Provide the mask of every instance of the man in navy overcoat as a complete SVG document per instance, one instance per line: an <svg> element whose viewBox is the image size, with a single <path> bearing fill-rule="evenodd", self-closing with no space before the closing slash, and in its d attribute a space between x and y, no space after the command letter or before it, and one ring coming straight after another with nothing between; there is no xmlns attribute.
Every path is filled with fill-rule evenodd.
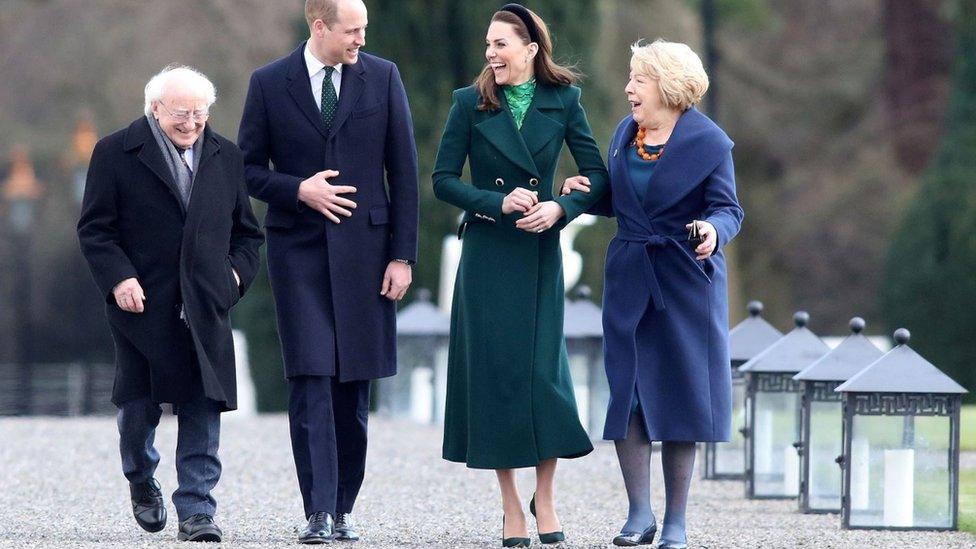
<svg viewBox="0 0 976 549"><path fill-rule="evenodd" d="M370 380L396 374L395 309L411 282L411 265L416 261L418 220L418 170L412 123L406 95L396 66L389 61L358 51L365 43L367 12L362 0L307 0L305 13L311 37L290 54L253 72L239 131L239 144L244 153L247 184L252 196L267 203L268 264L289 391L289 412L293 452L308 525L298 538L304 544L359 537L349 518L364 476Z"/></svg>

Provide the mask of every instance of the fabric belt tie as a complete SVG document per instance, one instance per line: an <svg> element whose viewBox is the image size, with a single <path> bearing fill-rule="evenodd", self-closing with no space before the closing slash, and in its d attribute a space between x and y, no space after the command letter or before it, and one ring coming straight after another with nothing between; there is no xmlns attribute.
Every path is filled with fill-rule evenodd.
<svg viewBox="0 0 976 549"><path fill-rule="evenodd" d="M616 238L622 241L640 244L644 246L645 250L643 257L651 297L656 311L662 311L666 309L664 298L656 273L653 260L658 250L665 248L670 245L676 246L680 249L681 245L675 238L685 238L687 235L662 235L630 231L619 228Z"/></svg>

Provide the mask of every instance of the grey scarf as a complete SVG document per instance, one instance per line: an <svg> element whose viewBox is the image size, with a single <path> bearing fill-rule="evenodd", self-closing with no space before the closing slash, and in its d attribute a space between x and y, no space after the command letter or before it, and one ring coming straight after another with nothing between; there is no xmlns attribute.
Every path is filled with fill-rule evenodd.
<svg viewBox="0 0 976 549"><path fill-rule="evenodd" d="M151 113L146 116L153 134L171 174L179 189L184 207L188 204L194 177L198 169L203 143L202 135L192 146L193 156L192 176L181 158L181 151L177 149L171 140L166 136L155 117Z"/></svg>

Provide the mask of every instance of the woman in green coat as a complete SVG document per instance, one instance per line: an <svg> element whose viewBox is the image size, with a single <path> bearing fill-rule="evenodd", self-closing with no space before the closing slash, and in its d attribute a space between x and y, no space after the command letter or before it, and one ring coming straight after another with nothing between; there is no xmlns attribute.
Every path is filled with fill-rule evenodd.
<svg viewBox="0 0 976 549"><path fill-rule="evenodd" d="M582 108L576 74L552 61L552 44L546 25L537 15L517 4L509 4L494 14L486 39L487 64L473 86L455 91L432 177L436 197L466 211L459 232L463 242L453 299L443 457L475 468L496 469L504 510L503 546L528 545L526 522L515 480L515 468L537 467L537 487L530 509L537 518L541 542L554 543L564 539L554 506L553 481L557 458L581 457L593 450L589 438L579 422L563 334L564 290L559 230L601 197L608 175ZM554 174L564 142L569 147L581 174L589 177L594 192L555 196L552 189ZM466 159L470 163L471 184L460 180Z"/></svg>

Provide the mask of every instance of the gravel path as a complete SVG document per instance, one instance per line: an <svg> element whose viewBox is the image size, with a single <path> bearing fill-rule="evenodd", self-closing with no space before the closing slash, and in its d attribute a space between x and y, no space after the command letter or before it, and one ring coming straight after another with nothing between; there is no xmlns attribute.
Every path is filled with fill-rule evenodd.
<svg viewBox="0 0 976 549"><path fill-rule="evenodd" d="M136 526L128 509L128 492L120 467L113 418L34 419L0 419L0 547L187 547L176 542L175 512L170 505L170 523L162 533L148 535ZM499 547L501 520L493 474L440 460L440 432L437 428L372 417L367 479L355 515L365 539L352 547ZM215 492L219 505L217 518L225 533L226 547L295 547L296 532L303 522L288 436L287 419L281 415L241 418L225 415L221 453L225 473ZM875 548L888 547L976 547L976 537L961 533L842 531L838 515L801 515L792 502L744 500L741 482L702 481L694 479L689 509L690 547L726 548L785 547ZM569 540L562 547L606 547L625 517L626 502L612 446L601 442L594 453L582 459L561 462L557 483L560 515ZM172 417L164 419L157 434L157 447L164 458L157 473L168 501L175 484L173 465L176 425ZM663 514L663 494L658 453L654 453L654 507L659 519ZM526 501L532 492L533 476L528 470L519 476Z"/></svg>

